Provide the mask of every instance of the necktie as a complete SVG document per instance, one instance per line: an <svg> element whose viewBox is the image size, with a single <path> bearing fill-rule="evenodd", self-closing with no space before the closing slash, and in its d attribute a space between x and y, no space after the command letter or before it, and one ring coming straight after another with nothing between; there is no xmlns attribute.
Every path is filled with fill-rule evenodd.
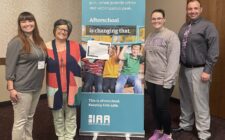
<svg viewBox="0 0 225 140"><path fill-rule="evenodd" d="M187 45L188 37L189 34L191 29L191 24L189 24L186 29L184 33L184 34L181 45L182 45L181 52L181 54L185 60L186 57L186 54L185 53ZM183 62L185 62L184 60Z"/></svg>

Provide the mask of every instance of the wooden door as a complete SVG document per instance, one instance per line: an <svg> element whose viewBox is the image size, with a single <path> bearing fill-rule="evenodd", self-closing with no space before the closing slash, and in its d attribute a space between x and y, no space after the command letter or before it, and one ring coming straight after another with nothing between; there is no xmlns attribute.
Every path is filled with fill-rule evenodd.
<svg viewBox="0 0 225 140"><path fill-rule="evenodd" d="M204 17L213 22L218 30L219 34L220 42L220 54L219 59L213 71L212 78L212 82L210 92L210 107L212 115L223 118L225 119L225 13L225 4L224 0L201 0L203 9L203 17Z"/></svg>

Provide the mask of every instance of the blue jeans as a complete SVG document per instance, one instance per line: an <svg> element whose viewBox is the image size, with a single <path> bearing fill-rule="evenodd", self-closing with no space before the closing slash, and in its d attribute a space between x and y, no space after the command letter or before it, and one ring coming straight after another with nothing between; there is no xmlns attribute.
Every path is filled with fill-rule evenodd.
<svg viewBox="0 0 225 140"><path fill-rule="evenodd" d="M117 78L111 78L105 77L107 78L103 78L103 92L108 92L115 93L115 89Z"/></svg>
<svg viewBox="0 0 225 140"><path fill-rule="evenodd" d="M143 90L142 92L142 86L141 81L138 76L139 75L129 75L121 74L117 80L116 86L116 90L115 93L123 93L123 90L126 83L131 84L133 86L134 92L135 93L142 94Z"/></svg>
<svg viewBox="0 0 225 140"><path fill-rule="evenodd" d="M92 89L93 85L95 89L95 92L102 92L102 84L103 80L102 76L98 76L94 74L87 72L85 74L85 80L83 88L83 92L90 92L94 91L92 90L93 88Z"/></svg>

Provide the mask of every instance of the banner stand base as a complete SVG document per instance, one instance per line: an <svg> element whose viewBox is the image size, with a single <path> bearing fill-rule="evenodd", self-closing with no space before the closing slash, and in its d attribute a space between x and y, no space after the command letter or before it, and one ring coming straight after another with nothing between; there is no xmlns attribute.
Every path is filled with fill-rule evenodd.
<svg viewBox="0 0 225 140"><path fill-rule="evenodd" d="M97 140L98 134L99 133L94 133L93 136L92 140Z"/></svg>
<svg viewBox="0 0 225 140"><path fill-rule="evenodd" d="M132 137L144 138L145 137L145 133L123 133L119 132L121 133L117 132L119 133L113 132L115 133L109 132L111 133L103 132L89 132L79 131L79 135L86 136L93 136L92 140L97 140L97 137L100 136L106 136L119 137L123 137L127 139L125 140L130 140L131 136Z"/></svg>

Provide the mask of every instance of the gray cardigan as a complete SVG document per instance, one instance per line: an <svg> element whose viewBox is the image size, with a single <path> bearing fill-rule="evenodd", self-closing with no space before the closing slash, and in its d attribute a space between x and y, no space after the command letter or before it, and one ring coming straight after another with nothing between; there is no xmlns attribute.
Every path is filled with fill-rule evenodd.
<svg viewBox="0 0 225 140"><path fill-rule="evenodd" d="M45 69L38 70L38 61L40 60L45 61L46 57L46 55L43 50L32 43L31 44L31 53L27 54L22 51L23 44L20 38L18 37L14 37L8 44L6 56L6 80L12 80L14 85L14 89L15 89L20 92L35 92L41 90L42 85L44 77Z"/></svg>

